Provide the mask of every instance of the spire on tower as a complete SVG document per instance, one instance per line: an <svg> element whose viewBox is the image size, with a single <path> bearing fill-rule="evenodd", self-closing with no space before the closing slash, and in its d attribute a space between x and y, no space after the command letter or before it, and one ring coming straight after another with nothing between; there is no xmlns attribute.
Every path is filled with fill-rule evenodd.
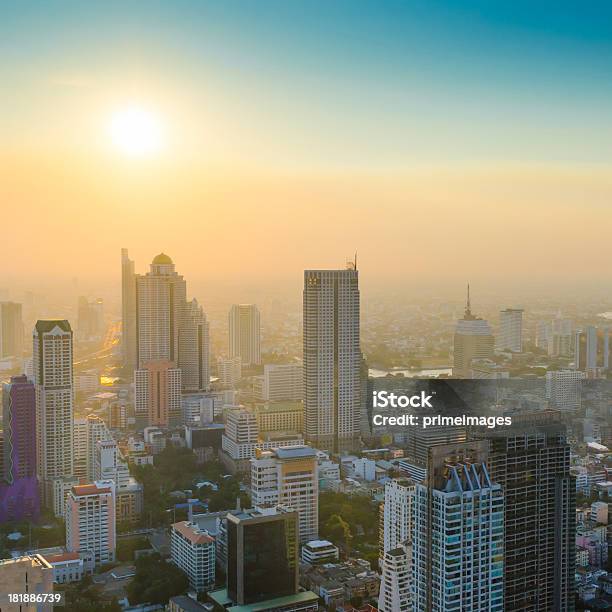
<svg viewBox="0 0 612 612"><path fill-rule="evenodd" d="M467 319L471 319L472 317L471 309L470 292L470 286L468 281L467 288L467 298L464 318Z"/></svg>

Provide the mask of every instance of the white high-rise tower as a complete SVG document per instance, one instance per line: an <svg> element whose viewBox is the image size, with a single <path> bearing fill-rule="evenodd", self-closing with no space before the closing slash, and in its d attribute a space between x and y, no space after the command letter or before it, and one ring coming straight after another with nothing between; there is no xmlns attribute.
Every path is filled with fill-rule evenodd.
<svg viewBox="0 0 612 612"><path fill-rule="evenodd" d="M46 506L54 509L57 515L63 513L64 493L63 482L74 477L73 439L73 403L74 399L73 380L73 333L68 320L38 320L33 332L33 366L36 395L37 445L37 463L43 501Z"/></svg>
<svg viewBox="0 0 612 612"><path fill-rule="evenodd" d="M361 363L360 340L360 300L356 265L351 262L346 270L304 270L303 308L303 353L305 428L306 439L318 448L334 451L350 449L356 445L360 430L360 369Z"/></svg>
<svg viewBox="0 0 612 612"><path fill-rule="evenodd" d="M517 353L521 353L523 349L522 331L523 309L518 309L508 308L500 312L500 325L499 334L497 338L497 348L503 350L508 350Z"/></svg>

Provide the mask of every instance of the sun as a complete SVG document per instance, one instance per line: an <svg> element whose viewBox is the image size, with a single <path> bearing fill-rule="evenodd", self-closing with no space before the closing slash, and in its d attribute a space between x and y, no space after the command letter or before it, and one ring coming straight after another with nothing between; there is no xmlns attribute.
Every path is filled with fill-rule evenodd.
<svg viewBox="0 0 612 612"><path fill-rule="evenodd" d="M136 106L129 106L115 112L111 117L109 126L110 138L115 148L122 153L131 157L143 157L153 155L159 152L163 146L163 133L162 124L158 116L153 112L145 108Z"/></svg>

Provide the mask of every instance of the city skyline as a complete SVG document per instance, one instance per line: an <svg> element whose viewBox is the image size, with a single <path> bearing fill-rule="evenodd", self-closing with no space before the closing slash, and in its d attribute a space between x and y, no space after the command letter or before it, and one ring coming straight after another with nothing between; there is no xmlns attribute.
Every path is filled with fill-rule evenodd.
<svg viewBox="0 0 612 612"><path fill-rule="evenodd" d="M0 200L3 204L0 296L0 606L30 610L52 602L76 611L160 609L176 612L571 612L612 607L612 304L609 239L612 222L612 6L603 2L450 0L174 1L140 3L28 0L3 7L0 25L0 73L3 89L0 123Z"/></svg>

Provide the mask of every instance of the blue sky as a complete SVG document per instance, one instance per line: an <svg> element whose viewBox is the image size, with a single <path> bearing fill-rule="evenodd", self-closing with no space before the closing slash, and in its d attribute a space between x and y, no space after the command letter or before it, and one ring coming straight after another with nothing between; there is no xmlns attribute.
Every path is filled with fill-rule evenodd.
<svg viewBox="0 0 612 612"><path fill-rule="evenodd" d="M69 87L78 82L97 82L99 91L128 87L146 96L150 90L172 92L196 108L206 108L237 134L236 143L259 140L266 134L272 157L283 158L289 153L299 162L312 165L399 166L417 161L437 163L472 162L609 163L612 157L612 2L513 2L459 1L353 2L339 0L332 2L66 2L6 3L0 25L0 72L5 90L4 128L13 131L29 119L42 123L40 106L48 100L50 112L61 114L63 102L76 95Z"/></svg>

